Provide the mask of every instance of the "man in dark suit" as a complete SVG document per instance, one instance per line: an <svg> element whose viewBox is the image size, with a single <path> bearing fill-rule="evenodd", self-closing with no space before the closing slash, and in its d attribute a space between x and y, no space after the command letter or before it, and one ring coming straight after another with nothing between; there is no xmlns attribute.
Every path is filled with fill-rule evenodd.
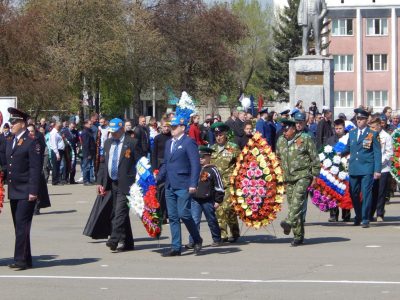
<svg viewBox="0 0 400 300"><path fill-rule="evenodd" d="M24 270L32 267L32 260L30 242L30 232L33 215L40 188L40 181L42 170L42 147L39 139L35 136L30 135L27 129L27 120L29 116L25 113L14 108L10 107L7 111L11 114L10 121L13 138L8 140L7 139L6 152L8 191L16 238L15 242L14 263L10 264L9 267L16 270Z"/></svg>
<svg viewBox="0 0 400 300"><path fill-rule="evenodd" d="M118 252L134 250L134 243L129 215L129 210L127 196L129 194L130 186L134 183L136 174L136 164L140 157L140 151L137 146L137 141L133 139L129 136L125 135L124 130L123 121L118 118L110 120L109 127L109 131L111 132L112 138L107 139L104 144L104 155L105 159L99 168L98 177L98 193L104 195L106 190L111 190L113 199L112 230L111 235L106 244L112 251L118 250Z"/></svg>
<svg viewBox="0 0 400 300"><path fill-rule="evenodd" d="M92 185L91 178L91 171L90 169L94 158L96 153L96 146L91 127L91 122L88 120L84 120L84 128L81 133L82 157L82 167L83 179L84 185Z"/></svg>
<svg viewBox="0 0 400 300"><path fill-rule="evenodd" d="M369 227L372 199L372 191L374 179L379 179L381 175L382 164L381 155L381 146L378 137L378 133L371 130L367 125L369 113L361 108L353 110L356 114L357 128L349 132L349 138L345 149L342 155L346 155L350 153L349 167L350 183L350 191L355 213L355 218L354 225L358 226L361 222L364 229ZM362 194L362 204L360 200L360 191Z"/></svg>
<svg viewBox="0 0 400 300"><path fill-rule="evenodd" d="M171 130L172 138L166 142L164 161L157 179L159 183L165 181L166 197L167 207L172 240L171 245L171 251L165 254L165 256L181 256L181 230L180 219L182 220L193 239L194 243L194 253L199 253L202 247L202 239L192 217L191 210L191 203L192 195L196 193L201 168L198 149L195 141L185 135L186 124L183 118L178 115L171 121Z"/></svg>

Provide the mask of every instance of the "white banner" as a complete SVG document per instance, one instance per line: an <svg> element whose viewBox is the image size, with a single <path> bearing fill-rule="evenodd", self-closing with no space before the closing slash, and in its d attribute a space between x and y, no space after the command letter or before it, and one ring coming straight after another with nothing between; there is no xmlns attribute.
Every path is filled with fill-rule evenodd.
<svg viewBox="0 0 400 300"><path fill-rule="evenodd" d="M17 97L0 97L0 109L3 119L3 121L1 125L2 126L9 121L10 115L8 112L8 107L13 107L17 108Z"/></svg>

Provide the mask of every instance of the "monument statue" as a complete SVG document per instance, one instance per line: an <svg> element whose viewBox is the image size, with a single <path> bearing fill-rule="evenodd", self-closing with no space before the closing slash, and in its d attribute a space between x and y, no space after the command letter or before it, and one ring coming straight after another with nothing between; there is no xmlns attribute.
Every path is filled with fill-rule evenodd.
<svg viewBox="0 0 400 300"><path fill-rule="evenodd" d="M315 49L316 55L321 55L321 32L322 28L323 20L327 13L327 8L325 0L300 0L298 11L298 25L303 27L302 46L302 55L308 55L308 37L311 29L313 29L314 38L315 44Z"/></svg>

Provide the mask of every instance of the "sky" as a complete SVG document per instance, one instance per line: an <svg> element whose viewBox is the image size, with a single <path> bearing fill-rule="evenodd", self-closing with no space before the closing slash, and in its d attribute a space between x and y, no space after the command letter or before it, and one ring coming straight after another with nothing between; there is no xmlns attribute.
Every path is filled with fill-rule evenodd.
<svg viewBox="0 0 400 300"><path fill-rule="evenodd" d="M284 2L287 0L259 0L260 3L265 7L267 3L270 3L275 1L276 2ZM227 2L231 2L231 0L203 0L207 3L211 3L218 2L222 3Z"/></svg>

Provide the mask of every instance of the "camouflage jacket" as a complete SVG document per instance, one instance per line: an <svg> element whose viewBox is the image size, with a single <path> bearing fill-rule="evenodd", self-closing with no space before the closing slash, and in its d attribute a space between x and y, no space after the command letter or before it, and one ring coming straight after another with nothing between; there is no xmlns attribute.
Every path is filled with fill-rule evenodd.
<svg viewBox="0 0 400 300"><path fill-rule="evenodd" d="M309 134L302 132L297 133L292 141L287 141L284 136L280 136L277 142L277 154L280 159L282 168L284 172L284 180L287 182L292 182L300 179L319 175L320 169L320 164L315 144Z"/></svg>
<svg viewBox="0 0 400 300"><path fill-rule="evenodd" d="M215 165L221 174L223 182L225 189L230 187L230 178L235 168L237 159L240 153L240 151L237 145L231 142L227 142L221 151L216 143L211 147L214 151L211 156L211 164Z"/></svg>

